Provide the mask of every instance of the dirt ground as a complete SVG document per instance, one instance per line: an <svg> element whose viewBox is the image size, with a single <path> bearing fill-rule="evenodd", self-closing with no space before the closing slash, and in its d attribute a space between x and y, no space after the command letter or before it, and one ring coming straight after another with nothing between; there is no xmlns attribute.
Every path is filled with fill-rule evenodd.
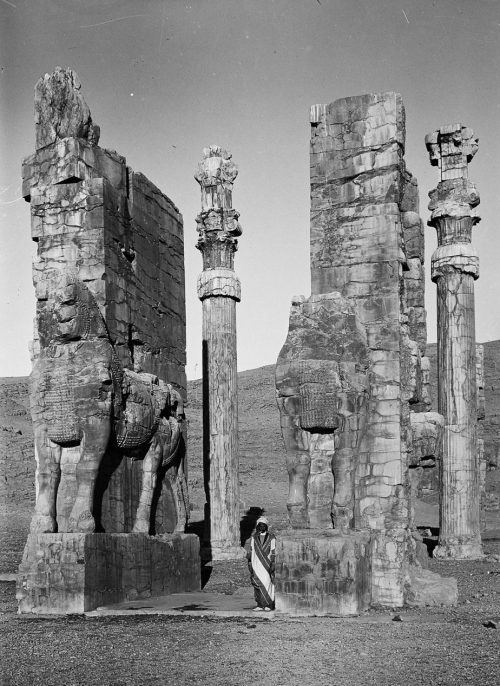
<svg viewBox="0 0 500 686"><path fill-rule="evenodd" d="M471 684L479 686L500 685L500 523L496 510L485 549L488 556L484 561L455 563L430 560L430 568L445 576L456 576L459 584L459 602L456 608L371 611L357 618L344 619L322 618L226 618L157 616L36 618L17 615L14 582L0 582L0 686L147 686L155 684L210 684L214 686L260 684L272 686L329 686ZM242 513L254 508L264 508L278 534L287 528L286 506L287 477L270 367L240 374L240 472ZM4 435L10 442L5 451L5 498L0 506L0 573L16 573L25 541L33 502L32 457L27 454L26 462L7 460L21 440L31 441L29 424L23 414L26 394L20 394L18 406L13 406ZM204 500L201 461L201 389L191 381L189 406L190 484L192 531L199 527ZM245 563L215 563L203 590L229 594L250 583ZM402 621L393 621L398 614Z"/></svg>
<svg viewBox="0 0 500 686"><path fill-rule="evenodd" d="M485 561L456 563L431 561L431 568L445 575L454 575L458 577L460 598L457 608L371 611L357 618L347 619L320 618L260 619L155 616L36 618L17 615L13 582L0 582L0 634L2 658L2 686L94 686L147 686L155 684L213 684L219 686L246 686L251 683L275 686L319 686L473 684L477 686L499 685L500 679L500 563L491 556L500 554L500 541L486 541L485 548L490 555ZM205 590L229 593L248 581L244 563L217 563Z"/></svg>

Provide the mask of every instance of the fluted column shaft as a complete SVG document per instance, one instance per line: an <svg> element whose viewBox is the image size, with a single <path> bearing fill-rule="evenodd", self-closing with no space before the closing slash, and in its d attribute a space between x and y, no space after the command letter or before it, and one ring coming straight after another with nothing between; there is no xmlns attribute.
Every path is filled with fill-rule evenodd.
<svg viewBox="0 0 500 686"><path fill-rule="evenodd" d="M431 161L437 161L441 169L441 181L436 189L430 193L432 215L429 224L437 229L438 247L432 257L432 279L437 285L438 409L445 419L441 473L439 546L434 551L434 557L461 559L481 558L479 468L477 437L477 400L474 283L479 275L479 259L471 244L472 228L479 219L472 208L480 202L477 193L467 177L467 164L477 148L477 142L473 137L472 131L460 125L453 125L442 129L427 137L426 142L431 154ZM471 140L476 144L473 152Z"/></svg>
<svg viewBox="0 0 500 686"><path fill-rule="evenodd" d="M451 268L448 273L437 278L438 342L438 410L445 418L441 480L439 555L446 557L468 557L480 554L479 471L477 444L477 408L474 297L474 276Z"/></svg>
<svg viewBox="0 0 500 686"><path fill-rule="evenodd" d="M236 236L241 234L237 212L231 208L232 186L237 170L227 152L216 146L204 150L205 158L199 165L196 177L202 188L202 211L197 219L199 238L197 246L203 256L203 270L198 281L198 296L202 302L203 370L203 393L204 477L207 502L205 510L205 555L215 560L236 559L245 556L240 541L240 519L237 386L236 302L240 300L240 284L233 269L234 253L237 248Z"/></svg>
<svg viewBox="0 0 500 686"><path fill-rule="evenodd" d="M209 468L210 540L212 549L223 549L240 545L238 428L237 423L237 370L236 347L236 301L228 297L207 297L203 302L203 372L207 379L208 422L209 446Z"/></svg>

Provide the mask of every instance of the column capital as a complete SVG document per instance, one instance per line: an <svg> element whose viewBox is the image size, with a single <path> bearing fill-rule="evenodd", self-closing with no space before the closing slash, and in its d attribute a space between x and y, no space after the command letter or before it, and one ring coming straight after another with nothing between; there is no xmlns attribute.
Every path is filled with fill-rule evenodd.
<svg viewBox="0 0 500 686"><path fill-rule="evenodd" d="M232 187L238 173L238 169L232 160L232 154L219 146L212 145L203 149L203 159L198 165L194 175L201 188L201 197L202 213L214 209L232 209Z"/></svg>
<svg viewBox="0 0 500 686"><path fill-rule="evenodd" d="M479 194L475 186L468 178L468 165L478 150L478 140L472 129L459 123L443 126L425 137L425 142L429 155L431 165L440 167L440 181L435 189L429 192L431 216L428 225L437 227L438 233L438 245L454 242L470 242L471 238L470 231L473 225L480 221L475 209L480 201ZM443 218L451 218L458 221L464 218L470 218L468 232L461 232L457 236L453 222L448 221L443 223Z"/></svg>
<svg viewBox="0 0 500 686"><path fill-rule="evenodd" d="M203 150L203 159L198 165L195 176L201 188L201 211L196 219L197 229L199 236L196 247L202 252L203 256L204 269L223 268L233 268L233 256L238 244L237 237L241 235L242 230L238 220L240 215L232 206L232 190L238 171L230 153L221 147L213 145Z"/></svg>
<svg viewBox="0 0 500 686"><path fill-rule="evenodd" d="M239 217L239 213L235 210L231 209L211 209L206 211L202 211L196 218L197 229L199 236L196 246L202 253L208 245L214 243L222 243L231 248L233 252L237 250L238 242L236 238L242 234L242 230L238 221Z"/></svg>
<svg viewBox="0 0 500 686"><path fill-rule="evenodd" d="M431 165L440 167L441 181L457 178L468 178L468 164L477 152L479 139L475 135L472 129L461 124L457 123L443 126L426 136L425 142L429 155Z"/></svg>

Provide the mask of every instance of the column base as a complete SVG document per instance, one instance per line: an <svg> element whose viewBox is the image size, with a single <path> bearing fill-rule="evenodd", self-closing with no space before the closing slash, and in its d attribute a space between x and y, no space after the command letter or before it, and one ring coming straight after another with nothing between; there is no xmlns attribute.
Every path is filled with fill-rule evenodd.
<svg viewBox="0 0 500 686"><path fill-rule="evenodd" d="M460 539L457 537L450 537L450 538L439 540L438 546L433 550L433 557L437 559L472 560L482 559L484 555L482 547L482 542L475 537L472 539Z"/></svg>

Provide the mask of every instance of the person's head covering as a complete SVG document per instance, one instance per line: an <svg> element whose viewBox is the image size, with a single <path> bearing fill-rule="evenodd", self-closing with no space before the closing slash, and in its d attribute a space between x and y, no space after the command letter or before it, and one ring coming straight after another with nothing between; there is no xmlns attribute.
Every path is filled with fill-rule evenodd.
<svg viewBox="0 0 500 686"><path fill-rule="evenodd" d="M269 527L269 523L267 518L263 516L262 516L257 519L256 525L256 527L259 523L264 524L268 527Z"/></svg>

